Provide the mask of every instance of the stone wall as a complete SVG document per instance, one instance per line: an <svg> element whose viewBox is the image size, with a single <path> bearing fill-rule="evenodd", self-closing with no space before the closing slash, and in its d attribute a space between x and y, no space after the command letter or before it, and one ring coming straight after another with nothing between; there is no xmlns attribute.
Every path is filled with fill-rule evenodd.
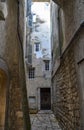
<svg viewBox="0 0 84 130"><path fill-rule="evenodd" d="M54 73L57 69L60 63L60 58L59 60L60 55L59 42L59 35L58 31L59 33L58 29L59 31L58 22L58 8L60 8L56 5L58 4L55 4L52 0L51 5L51 43L52 57L52 67L53 75ZM52 19L53 17L53 21Z"/></svg>
<svg viewBox="0 0 84 130"><path fill-rule="evenodd" d="M82 72L83 70L82 64L83 66L84 53L83 51L84 47L83 43L84 39L83 36L84 32L84 28L82 25L74 37L70 45L65 52L61 57L60 61L60 65L58 69L54 75L52 79L53 87L53 110L63 130L68 130L66 129L73 130L82 130L84 129L84 125L83 124L84 120L83 109L84 109L83 102L83 84L84 76Z"/></svg>
<svg viewBox="0 0 84 130"><path fill-rule="evenodd" d="M84 33L84 20L83 22L84 16L84 4L83 0L79 1L80 0L68 1L61 1L59 0L58 2L60 6L63 10L63 14L62 16L64 20L63 26L64 30L65 41L63 46L63 50L61 51L61 55L60 55L57 57L53 57L52 79L52 83L53 103L53 110L63 130L83 130L84 128L84 114L83 116L84 110L84 101L83 94L84 96L83 90L84 82L84 76L83 71L84 73L84 66L83 68L84 62L84 43L83 45L84 39L83 37ZM54 40L53 44L55 47L51 54L55 55L57 53L56 46L59 42L59 47L60 45L60 39L58 42ZM53 23L58 22L58 19L56 19ZM59 39L63 38L60 35L59 34ZM51 28L55 31L56 28ZM57 1L58 0L54 1L57 2Z"/></svg>
<svg viewBox="0 0 84 130"><path fill-rule="evenodd" d="M53 88L54 86L53 94L54 92L53 107L54 105L53 109L56 116L59 121L60 125L61 125L62 129L67 130L67 129L72 130L72 129L74 130L78 130L76 129L80 130L80 113L79 108L80 110L79 97L79 92L77 81L77 77L76 73L75 64L73 48L72 48L67 52L67 56L66 54L61 61L61 65L57 72L56 71L56 75L53 78Z"/></svg>
<svg viewBox="0 0 84 130"><path fill-rule="evenodd" d="M83 130L84 128L84 113L83 115L84 111L84 86L83 88L84 84L84 43L83 45L84 41L84 23L83 26L82 26L80 31L79 29L79 32L77 36L76 43L75 45L74 43L74 53L76 65L77 77L79 89L80 104L80 108L81 116L80 114L81 120L80 119L81 122L81 130Z"/></svg>
<svg viewBox="0 0 84 130"><path fill-rule="evenodd" d="M32 62L33 60L32 64L32 68L33 66L35 69L35 78L31 79L29 79L29 76L27 72L28 81L27 85L28 89L28 93L29 105L30 111L31 109L36 110L40 110L41 109L40 102L41 104L40 99L40 89L43 88L51 88L51 69L48 71L45 70L45 64L42 58L38 58L38 60L34 55Z"/></svg>

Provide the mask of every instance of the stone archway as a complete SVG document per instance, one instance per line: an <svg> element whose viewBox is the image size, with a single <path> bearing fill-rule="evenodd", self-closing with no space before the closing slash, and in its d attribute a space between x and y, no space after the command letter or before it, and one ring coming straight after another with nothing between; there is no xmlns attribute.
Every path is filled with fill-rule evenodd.
<svg viewBox="0 0 84 130"><path fill-rule="evenodd" d="M5 115L6 111L5 113L6 109L6 94L8 82L8 78L7 69L6 65L4 61L0 59L0 130L4 130L5 122Z"/></svg>

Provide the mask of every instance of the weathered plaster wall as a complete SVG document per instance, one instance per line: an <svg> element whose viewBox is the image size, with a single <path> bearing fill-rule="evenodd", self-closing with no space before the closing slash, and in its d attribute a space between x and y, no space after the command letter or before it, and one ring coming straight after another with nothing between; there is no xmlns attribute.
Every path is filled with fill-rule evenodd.
<svg viewBox="0 0 84 130"><path fill-rule="evenodd" d="M65 34L66 44L68 44L73 36L74 34L77 30L82 22L83 22L84 18L84 10L83 12L84 8L84 1L83 0L79 1L81 0L74 0L68 1L66 0L63 5L63 9L65 22Z"/></svg>
<svg viewBox="0 0 84 130"><path fill-rule="evenodd" d="M6 88L6 105L5 110L6 110L5 119L5 126L4 124L5 129L9 130L9 129L13 130L26 129L30 129L28 122L29 122L28 118L25 119L25 112L26 111L22 109L22 105L24 109L24 104L26 103L26 108L28 108L27 102L25 102L24 101L24 99L27 100L25 97L27 97L25 91L24 93L21 84L22 83L23 83L25 87L23 88L27 87L25 85L25 80L24 82L23 78L25 78L25 75L20 78L20 74L24 72L25 71L21 69L21 65L20 64L24 65L24 61L22 61L23 54L21 48L20 43L22 42L23 45L24 37L24 22L21 23L23 27L21 31L21 29L19 29L21 33L21 35L19 39L19 37L17 29L19 16L18 13L18 11L20 11L20 13L24 12L24 7L25 9L24 2L26 1L20 1L20 2L24 3L23 5L20 3L20 5L18 5L18 1L16 0L7 0L7 5L8 13L7 17L5 21L0 21L0 50L1 48L0 54L0 58L4 60L5 61L5 65L7 68L6 70L3 63L0 59L0 66L2 62L2 66L4 66L0 69L4 68L3 69L7 74L7 82L6 87L4 85L4 88ZM24 19L24 15L20 15L20 20ZM20 8L21 10L17 10L19 9L18 6L22 7ZM22 41L20 41L20 38L21 38ZM26 113L27 116L28 113ZM3 90L5 91L5 89ZM22 103L23 101L24 103ZM23 116L24 114L24 118ZM22 81L21 79L22 78Z"/></svg>
<svg viewBox="0 0 84 130"><path fill-rule="evenodd" d="M51 47L52 61L53 62L52 67L53 75L59 66L60 62L60 51L59 46L60 48L59 43L59 34L58 19L58 8L60 8L56 5L58 4L55 4L52 0L51 5L51 15L50 13L51 17L51 44L52 42ZM55 59L57 60L54 60Z"/></svg>
<svg viewBox="0 0 84 130"><path fill-rule="evenodd" d="M29 98L29 107L32 109L37 109L37 110L41 108L39 107L38 109L38 101L40 97L40 91L39 94L39 98L38 95L38 89L41 88L51 88L51 70L47 71L49 72L45 71L45 67L43 66L45 66L44 61L43 62L41 58L39 59L38 59L34 57L33 64L32 68L33 67L35 67L35 78L33 79L29 79L28 82L29 83L28 86L28 96L31 97L35 97L35 100L33 104L31 102Z"/></svg>
<svg viewBox="0 0 84 130"><path fill-rule="evenodd" d="M83 22L84 18L84 13L83 8L84 10L84 4L83 0L79 1L81 0L69 0L71 1L63 0L54 0L63 10L64 20L65 24L64 22L65 27L64 25L65 30L64 28L65 32L65 43L66 43L64 48L66 48L67 44L68 45L74 34L77 30L82 22Z"/></svg>

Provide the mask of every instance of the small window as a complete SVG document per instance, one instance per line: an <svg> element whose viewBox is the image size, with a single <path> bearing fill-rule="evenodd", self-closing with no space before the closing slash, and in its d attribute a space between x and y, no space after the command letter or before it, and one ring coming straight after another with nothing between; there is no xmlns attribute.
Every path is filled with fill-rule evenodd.
<svg viewBox="0 0 84 130"><path fill-rule="evenodd" d="M29 71L29 77L30 79L35 78L35 68L30 68Z"/></svg>
<svg viewBox="0 0 84 130"><path fill-rule="evenodd" d="M36 23L36 14L34 12L33 17L33 23Z"/></svg>
<svg viewBox="0 0 84 130"><path fill-rule="evenodd" d="M40 43L38 42L36 43L35 44L35 51L39 51L40 49Z"/></svg>
<svg viewBox="0 0 84 130"><path fill-rule="evenodd" d="M49 70L49 60L46 60L45 63L45 70Z"/></svg>

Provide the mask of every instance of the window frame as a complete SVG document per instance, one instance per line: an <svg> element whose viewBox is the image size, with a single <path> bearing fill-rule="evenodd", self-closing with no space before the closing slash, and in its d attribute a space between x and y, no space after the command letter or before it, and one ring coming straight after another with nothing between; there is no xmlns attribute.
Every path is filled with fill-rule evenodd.
<svg viewBox="0 0 84 130"><path fill-rule="evenodd" d="M40 42L35 42L35 50L36 52L40 51Z"/></svg>
<svg viewBox="0 0 84 130"><path fill-rule="evenodd" d="M48 71L50 70L50 63L49 65L50 60L46 60L44 61L45 63L45 70Z"/></svg>
<svg viewBox="0 0 84 130"><path fill-rule="evenodd" d="M34 79L35 77L35 68L29 68L29 72L28 75L29 79Z"/></svg>

